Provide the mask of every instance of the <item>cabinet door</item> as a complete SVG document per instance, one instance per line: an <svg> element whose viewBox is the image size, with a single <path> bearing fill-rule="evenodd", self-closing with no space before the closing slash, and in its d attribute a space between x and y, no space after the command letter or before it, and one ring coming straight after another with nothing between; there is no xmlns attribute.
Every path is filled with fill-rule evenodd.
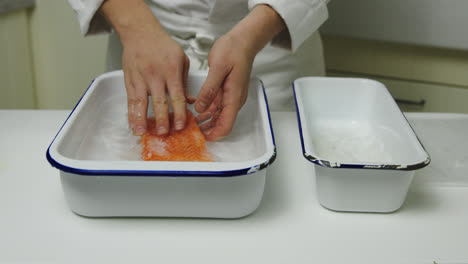
<svg viewBox="0 0 468 264"><path fill-rule="evenodd" d="M397 44L388 42L383 42L323 35L325 57L327 70L337 72L350 72L373 76L380 76L393 79L399 79L442 84L446 84L452 86L464 86L468 88L468 51L441 49L418 46Z"/></svg>
<svg viewBox="0 0 468 264"><path fill-rule="evenodd" d="M365 75L346 73L328 72L327 75L333 77L356 77L373 79L383 83L398 103L402 111L415 112L443 112L468 113L468 88L420 82L403 80L398 80L387 78L369 76Z"/></svg>
<svg viewBox="0 0 468 264"><path fill-rule="evenodd" d="M435 84L431 84L387 79L380 79L387 87L390 92L399 104L400 108L404 111L429 112L443 112L464 113L468 113L468 89L466 88Z"/></svg>

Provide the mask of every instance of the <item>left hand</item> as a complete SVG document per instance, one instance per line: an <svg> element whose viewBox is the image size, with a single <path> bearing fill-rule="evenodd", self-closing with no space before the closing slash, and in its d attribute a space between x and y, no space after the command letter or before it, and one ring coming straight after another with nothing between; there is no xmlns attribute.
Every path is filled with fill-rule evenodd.
<svg viewBox="0 0 468 264"><path fill-rule="evenodd" d="M236 119L238 112L244 104L247 98L250 77L252 66L256 53L237 38L228 33L216 41L211 50L208 58L208 62L210 67L207 78L197 98L195 105L195 110L200 113L196 118L197 122L205 122L200 127L207 140L212 141L218 140L230 133Z"/></svg>
<svg viewBox="0 0 468 264"><path fill-rule="evenodd" d="M200 127L205 136L208 141L213 141L218 140L228 135L232 129L238 112L244 104L247 98L251 71L254 58L273 37L285 28L285 23L276 11L269 6L261 4L257 6L229 32L217 40L213 46L208 57L209 71L207 78L198 95L195 104L195 109L199 114L196 119L198 123L202 123Z"/></svg>

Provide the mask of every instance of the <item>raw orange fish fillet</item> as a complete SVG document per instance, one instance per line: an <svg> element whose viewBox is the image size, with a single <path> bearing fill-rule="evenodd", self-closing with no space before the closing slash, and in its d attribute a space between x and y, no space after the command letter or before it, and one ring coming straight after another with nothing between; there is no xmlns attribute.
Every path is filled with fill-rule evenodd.
<svg viewBox="0 0 468 264"><path fill-rule="evenodd" d="M173 128L173 113L170 113L170 126L171 128L169 134L164 136L159 136L156 134L155 121L154 117L147 118L147 124L148 130L141 138L140 143L143 147L142 155L142 159L146 161L213 161L206 147L206 141L197 124L193 115L190 111L187 111L186 127L181 131L175 131Z"/></svg>

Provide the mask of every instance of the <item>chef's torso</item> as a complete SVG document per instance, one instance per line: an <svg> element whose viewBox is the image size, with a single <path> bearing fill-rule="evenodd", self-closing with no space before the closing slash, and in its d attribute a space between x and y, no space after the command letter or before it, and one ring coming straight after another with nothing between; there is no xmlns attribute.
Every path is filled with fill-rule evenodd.
<svg viewBox="0 0 468 264"><path fill-rule="evenodd" d="M237 21L244 17L248 12L248 0L146 0L146 2L156 5L171 12L184 16L207 20L211 22L226 22L226 20L233 21Z"/></svg>

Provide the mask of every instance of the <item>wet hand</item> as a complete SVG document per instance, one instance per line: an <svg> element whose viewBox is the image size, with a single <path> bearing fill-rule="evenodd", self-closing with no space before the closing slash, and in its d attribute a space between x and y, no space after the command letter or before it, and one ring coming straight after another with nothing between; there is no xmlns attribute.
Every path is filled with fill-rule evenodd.
<svg viewBox="0 0 468 264"><path fill-rule="evenodd" d="M231 131L239 111L247 99L248 89L253 60L256 53L235 36L226 34L215 42L211 50L208 58L209 68L208 76L199 93L195 105L195 109L199 114L196 119L200 124L200 128L208 141L218 140L229 134Z"/></svg>
<svg viewBox="0 0 468 264"><path fill-rule="evenodd" d="M188 57L184 53L181 47L168 35L164 33L145 33L140 36L135 36L123 42L123 51L122 64L124 73L128 102L128 117L129 127L133 130L136 135L142 135L146 130L146 116L148 104L148 95L151 95L151 102L156 122L156 131L158 135L163 135L169 133L169 102L171 105L174 113L174 129L179 130L185 128L186 116L186 103L195 100L186 93L186 83L189 65ZM166 95L169 95L170 103L168 100Z"/></svg>
<svg viewBox="0 0 468 264"><path fill-rule="evenodd" d="M174 130L181 130L185 127L186 119L186 103L194 103L194 98L187 94L186 83L189 66L189 60L182 49L164 30L157 19L142 0L131 1L121 0L108 0L101 6L101 11L116 30L122 43L123 49L122 64L128 101L128 120L129 126L136 135L141 135L147 131L147 112L150 96L155 119L157 134L162 135L169 133L169 103L171 104L174 114Z"/></svg>
<svg viewBox="0 0 468 264"><path fill-rule="evenodd" d="M217 40L213 46L208 57L209 71L207 78L198 95L195 104L195 109L199 114L196 119L201 125L200 127L207 140L212 141L218 140L228 135L232 129L239 111L246 101L248 93L248 86L253 62L256 55L275 35L285 28L285 24L279 15L269 5L258 5L229 32Z"/></svg>

